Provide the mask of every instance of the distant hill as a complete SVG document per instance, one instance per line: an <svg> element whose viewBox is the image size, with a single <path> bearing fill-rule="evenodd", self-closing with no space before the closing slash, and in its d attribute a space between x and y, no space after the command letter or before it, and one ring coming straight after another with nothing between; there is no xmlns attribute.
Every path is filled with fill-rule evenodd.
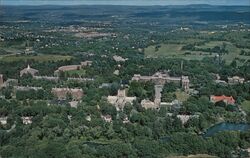
<svg viewBox="0 0 250 158"><path fill-rule="evenodd" d="M131 17L136 19L143 20L158 20L167 24L191 24L197 21L204 21L207 23L238 23L236 22L250 23L250 6L222 6L200 5L176 6L146 6L142 7L136 6L83 6L78 6L4 6L0 21L15 21L19 20L40 21L40 22L44 21L52 23L71 22L90 19L95 20L108 21L113 19L112 16L119 17L129 21Z"/></svg>

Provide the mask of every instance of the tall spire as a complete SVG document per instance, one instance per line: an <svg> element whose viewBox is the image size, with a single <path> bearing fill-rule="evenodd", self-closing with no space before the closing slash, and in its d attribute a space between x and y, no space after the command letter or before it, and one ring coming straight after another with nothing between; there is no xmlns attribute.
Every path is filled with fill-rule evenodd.
<svg viewBox="0 0 250 158"><path fill-rule="evenodd" d="M184 63L182 59L181 62L181 66L180 64L181 71L181 75L183 75L183 71Z"/></svg>

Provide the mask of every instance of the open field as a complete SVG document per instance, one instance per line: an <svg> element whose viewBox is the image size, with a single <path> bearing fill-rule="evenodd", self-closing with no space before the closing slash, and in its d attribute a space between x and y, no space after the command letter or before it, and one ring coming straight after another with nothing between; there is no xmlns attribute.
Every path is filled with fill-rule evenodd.
<svg viewBox="0 0 250 158"><path fill-rule="evenodd" d="M187 93L179 91L176 91L175 93L177 100L182 101L182 102L187 101L187 100L189 97L189 95Z"/></svg>
<svg viewBox="0 0 250 158"><path fill-rule="evenodd" d="M78 75L79 76L84 76L86 72L86 70L82 69L78 70L67 71L67 74L70 76Z"/></svg>
<svg viewBox="0 0 250 158"><path fill-rule="evenodd" d="M148 57L159 57L176 58L182 58L188 60L201 60L205 57L212 57L215 55L210 55L210 54L206 52L194 51L185 51L180 49L185 45L179 44L161 44L161 46L158 51L155 51L155 46L150 46L145 49L145 55ZM190 52L192 54L185 54L186 52Z"/></svg>
<svg viewBox="0 0 250 158"><path fill-rule="evenodd" d="M203 49L210 48L215 48L213 47L217 46L221 47L223 44L224 43L227 45L225 46L232 45L230 42L222 41L211 41L206 43L205 44L200 46L195 46L198 48L205 48Z"/></svg>
<svg viewBox="0 0 250 158"><path fill-rule="evenodd" d="M242 103L242 107L244 111L249 112L250 112L250 101L245 101Z"/></svg>
<svg viewBox="0 0 250 158"><path fill-rule="evenodd" d="M201 60L205 57L213 57L217 54L213 53L206 52L200 51L196 51L182 50L183 44L160 44L160 46L158 50L157 50L155 45L152 45L146 48L144 52L146 57L157 57L176 58L182 58L188 60ZM196 46L196 48L203 48L201 49L213 48L216 46L222 47L223 43L227 44L226 45L226 49L230 53L223 55L223 59L229 64L230 63L236 58L245 60L249 60L250 58L250 56L244 56L240 55L240 53L242 49L237 48L235 45L229 42L221 41L210 41L212 42L204 43L206 44L200 46ZM247 49L243 49L247 51L249 50Z"/></svg>
<svg viewBox="0 0 250 158"><path fill-rule="evenodd" d="M55 61L65 60L69 60L73 57L69 56L55 55L42 55L32 56L28 55L30 56L24 55L6 55L4 56L0 56L0 61L8 62L21 61L33 60L38 62Z"/></svg>

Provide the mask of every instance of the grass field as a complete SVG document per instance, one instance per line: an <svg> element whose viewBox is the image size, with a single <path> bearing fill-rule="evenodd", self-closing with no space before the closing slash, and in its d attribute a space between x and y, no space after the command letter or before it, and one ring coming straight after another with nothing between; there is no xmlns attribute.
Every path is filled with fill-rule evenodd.
<svg viewBox="0 0 250 158"><path fill-rule="evenodd" d="M187 93L179 91L176 91L175 93L177 100L182 101L180 102L188 101L186 100L190 97L189 96Z"/></svg>
<svg viewBox="0 0 250 158"><path fill-rule="evenodd" d="M86 70L82 69L78 70L67 71L67 74L70 76L76 75L75 74L80 76L84 76L86 72Z"/></svg>
<svg viewBox="0 0 250 158"><path fill-rule="evenodd" d="M38 55L34 56L26 55L7 55L3 56L0 56L0 61L8 62L21 61L33 60L38 62L55 61L65 60L69 60L73 57L69 56L55 55Z"/></svg>
<svg viewBox="0 0 250 158"><path fill-rule="evenodd" d="M197 51L191 51L181 50L181 48L185 45L181 44L161 44L161 46L156 52L155 47L155 45L152 45L146 48L144 52L146 57L157 57L176 58L182 58L188 60L201 60L205 57L213 57L216 55L213 53L211 54L207 52ZM216 46L222 47L223 43L227 44L226 45L226 49L230 53L223 55L223 59L226 60L226 63L230 63L236 58L243 60L245 60L243 62L250 59L250 56L244 56L240 55L241 49L238 48L233 44L229 42L221 41L210 41L212 42L204 43L206 44L199 46L195 46L198 48L205 48L203 49L209 48L213 48ZM244 49L247 51L249 51L249 49ZM188 52L190 54L184 54Z"/></svg>
<svg viewBox="0 0 250 158"><path fill-rule="evenodd" d="M242 104L242 109L247 112L250 112L250 101L244 101Z"/></svg>
<svg viewBox="0 0 250 158"><path fill-rule="evenodd" d="M208 56L212 56L214 55L209 55L209 53L202 52L196 51L184 51L180 49L185 45L179 44L161 44L161 46L158 51L155 51L155 46L150 46L145 49L145 52L144 52L147 57L159 57L176 58L182 58L188 60L201 60L205 57ZM185 55L186 52L190 52L192 54Z"/></svg>
<svg viewBox="0 0 250 158"><path fill-rule="evenodd" d="M210 48L214 48L216 46L220 46L220 48L223 44L224 43L227 45L233 45L229 42L223 41L212 41L205 43L206 44L199 46L195 46L198 48L205 48L203 49Z"/></svg>

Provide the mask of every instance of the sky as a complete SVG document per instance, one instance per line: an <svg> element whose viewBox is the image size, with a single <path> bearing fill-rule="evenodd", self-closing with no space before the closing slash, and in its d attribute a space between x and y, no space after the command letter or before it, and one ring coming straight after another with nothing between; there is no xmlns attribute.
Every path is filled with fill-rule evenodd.
<svg viewBox="0 0 250 158"><path fill-rule="evenodd" d="M250 0L0 0L2 6L3 5L135 5L140 6L161 5L182 5L199 4L220 5L239 5L250 6Z"/></svg>

